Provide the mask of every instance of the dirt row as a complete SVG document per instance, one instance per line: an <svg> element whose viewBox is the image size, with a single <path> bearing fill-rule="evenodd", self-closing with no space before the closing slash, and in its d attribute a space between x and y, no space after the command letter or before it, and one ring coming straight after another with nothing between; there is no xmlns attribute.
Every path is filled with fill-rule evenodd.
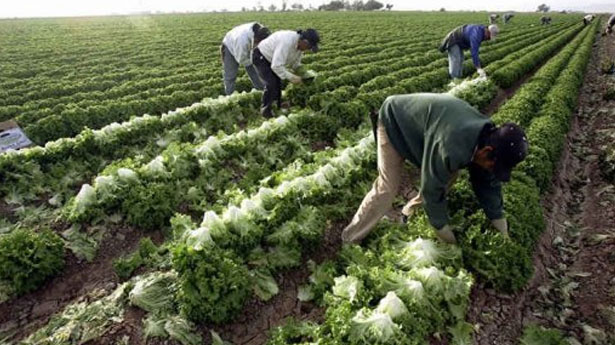
<svg viewBox="0 0 615 345"><path fill-rule="evenodd" d="M544 216L547 227L538 244L534 257L535 276L524 290L512 295L501 295L478 284L472 292L472 304L468 315L469 321L476 325L475 343L481 345L493 344L504 345L518 345L525 326L532 324L560 330L564 336L575 339L582 344L612 344L615 339L615 239L608 234L615 234L615 187L603 178L599 166L600 150L606 139L598 134L606 130L615 131L615 102L603 101L603 95L608 85L615 83L613 76L604 75L601 70L602 62L615 54L615 45L612 37L598 36L579 97L579 107L573 117L562 158L553 179L553 189L543 198Z"/></svg>

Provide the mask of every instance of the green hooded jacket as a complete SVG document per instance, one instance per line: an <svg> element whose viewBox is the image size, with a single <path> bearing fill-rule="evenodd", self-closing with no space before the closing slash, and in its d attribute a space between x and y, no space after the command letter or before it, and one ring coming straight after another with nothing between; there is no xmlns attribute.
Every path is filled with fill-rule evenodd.
<svg viewBox="0 0 615 345"><path fill-rule="evenodd" d="M462 100L447 94L438 94L421 93L415 94L389 96L380 109L379 118L385 126L387 134L393 146L400 155L421 169L421 182L420 189L424 202L424 207L430 222L436 229L440 229L449 222L446 194L447 185L453 174L460 169L469 168L471 184L480 204L489 219L498 219L503 217L503 206L501 184L491 173L477 166L471 162L481 132L486 125L493 126L491 120Z"/></svg>

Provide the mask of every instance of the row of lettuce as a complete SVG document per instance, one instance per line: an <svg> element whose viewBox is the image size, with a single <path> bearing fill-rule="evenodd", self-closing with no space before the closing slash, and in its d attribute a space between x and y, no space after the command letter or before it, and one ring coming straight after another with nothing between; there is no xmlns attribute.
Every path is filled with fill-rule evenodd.
<svg viewBox="0 0 615 345"><path fill-rule="evenodd" d="M200 338L185 328L179 333L172 327L177 324L188 325L177 313L180 309L183 315L197 321L223 322L239 311L251 292L266 300L277 293L277 286L272 276L280 270L301 265L301 252L309 252L327 226L337 219L345 219L368 187L374 172L367 173L365 167L375 164L369 136L354 147L322 154L331 157L328 163L301 166L249 197L244 196L234 200L237 205L206 213L200 225L193 224L189 217L178 216L172 220L178 244L173 246L173 266L178 274L156 273L138 280L127 300L150 312L145 321L148 336L171 336L183 343L198 343ZM472 327L464 321L472 278L462 269L462 263L475 269L500 288L518 288L521 284L505 285L511 282L505 275L518 273L518 260L501 276L489 276L489 268L480 265L493 264L503 269L510 254L499 261L497 257L509 242L487 229L480 213L466 217L474 210L468 186L458 185L451 202L463 204L463 214L456 217L464 229L462 251L446 248L429 239L432 235L424 217L420 216L412 220L409 230L398 225L383 223L369 240L366 247L350 246L343 249L338 260L313 267L312 284L301 289L298 296L305 300L314 299L327 307L325 324L291 323L273 333L270 344L307 343L339 344L346 343L423 343L425 338L435 333L448 331L458 343L470 343ZM575 98L593 40L592 31L586 30L538 72L528 85L546 78L556 82L545 98L549 100L540 114L547 111L546 105L567 98ZM511 223L513 242L530 247L539 229L530 217L541 219L539 200L531 177L516 172L515 181L505 190L507 209L512 211ZM144 250L140 256L161 255L155 250ZM496 121L512 120L497 112ZM554 71L567 65L566 69L559 75ZM565 117L571 113L575 104L571 104ZM178 302L169 296L178 293ZM488 250L496 250L493 257ZM529 251L521 252L526 258Z"/></svg>
<svg viewBox="0 0 615 345"><path fill-rule="evenodd" d="M94 187L100 186L101 194L106 195L92 201L92 195L97 193L96 188L84 185L75 200L68 205L67 218L72 221L84 221L95 224L97 218L108 216L119 210L129 223L150 228L155 228L166 224L172 213L182 202L189 201L193 202L204 199L211 201L203 205L195 205L196 210L212 206L214 200L221 197L220 192L232 176L227 176L206 185L210 190L194 188L190 188L190 182L199 176L205 176L201 179L211 179L211 168L201 161L204 167L196 164L199 157L195 157L190 146L180 145L170 147L166 153L147 164L142 164L142 171L130 160L113 166L95 180ZM313 101L315 96L310 99L312 106L327 113L344 113L343 117L304 116L299 118L310 120L312 125L312 138L326 139L333 137L341 125L339 119L344 118L347 125L355 126L365 114L370 104L363 103L360 99L366 99L373 104L373 98L382 95L381 91L359 94L353 102L345 103L354 93L342 88L332 92L339 97L335 102L323 105L323 101ZM437 77L427 84L423 75L402 81L400 85L409 87L404 92L420 91L419 86L427 90L443 86L446 81L446 76L440 76L438 71ZM521 44L527 44L527 40L521 40L518 45L514 44L497 50L492 54L485 54L485 62L503 56L515 50L523 52L534 47L522 48ZM123 131L124 127L118 125L116 131L109 131L112 140L100 144L99 149L114 149L108 144L113 144L116 138L113 134L125 136L128 140L135 137L135 132L131 130ZM192 110L170 114L161 118L168 123L187 121ZM250 146L239 140L239 145L252 154L256 166L267 166L257 159L253 149L263 147L258 145ZM87 140L67 141L80 146L82 150L90 151L96 148L85 144ZM577 26L557 35L568 38L577 33L580 28ZM49 147L31 150L30 155L38 152L47 155L54 147ZM265 169L254 169L264 176L276 166L271 164ZM548 44L543 47L543 51L554 51L558 46L554 44ZM204 107L206 116L215 109ZM92 133L89 143L94 143L97 136ZM161 166L163 170L152 173L151 170ZM157 125L160 121L156 118L152 118L152 124ZM251 100L256 100L255 95L248 94ZM136 178L120 176L120 172ZM243 132L239 132L235 137L241 138ZM218 162L229 162L216 157ZM67 145L60 144L59 149L63 149ZM291 154L286 158L299 158ZM164 165L173 167L165 171ZM552 40L560 45L562 40ZM146 126L148 122L144 121L145 126L140 126L152 130ZM348 98L342 97L345 93L349 94ZM242 153L235 148L235 153ZM238 101L244 97L237 96ZM19 153L14 157L22 157ZM211 190L219 190L214 194ZM17 292L24 292L18 288ZM152 213L158 216L151 217Z"/></svg>
<svg viewBox="0 0 615 345"><path fill-rule="evenodd" d="M338 260L333 264L327 262L316 268L310 278L309 292L326 290L323 296L317 293L312 295L326 307L325 322L318 324L310 322L291 322L273 332L268 345L321 343L326 344L356 343L361 344L422 344L428 336L448 331L454 344L472 344L473 326L465 322L465 312L472 280L462 268L468 268L485 282L501 291L514 291L523 287L532 274L531 256L537 239L543 229L540 195L547 187L538 188L536 181L542 178L533 167L542 164L550 175L558 159L590 55L598 23L594 24L571 42L530 80L527 87L534 88L533 83L551 82L543 93L531 93L535 97L530 101L523 90L494 115L494 120L499 123L518 120L507 110L526 102L523 114L535 114L522 123L527 129L531 159L545 151L552 153L539 161L530 160L515 171L513 181L504 188L505 205L510 226L511 239L505 239L497 232L490 229L487 221L475 201L467 181L457 183L450 197L450 208L459 210L455 215L461 252L449 248L445 249L425 238L434 238L424 214L412 218L408 228L382 222L376 233L368 237L366 247L352 246L343 249ZM422 264L428 266L431 281L419 268ZM338 269L331 274L332 265ZM326 282L327 288L320 286Z"/></svg>
<svg viewBox="0 0 615 345"><path fill-rule="evenodd" d="M149 89L125 95L121 97L104 100L95 99L91 100L69 102L64 105L58 103L52 108L42 109L38 108L28 111L22 107L12 107L7 110L7 116L18 113L17 119L31 139L40 144L59 138L74 136L86 127L97 129L112 122L126 120L132 115L145 113L158 114L170 109L186 106L207 97L218 95L222 92L221 84L216 76L220 71L217 67L211 65L208 80L193 79L161 88ZM404 49L396 49L389 54L403 54L390 57L387 63L383 60L378 61L384 68L388 67L390 71L409 66L424 64L432 61L441 55L433 48L437 43L436 35L432 34L426 39L421 36L421 40L414 43L406 44ZM345 56L346 64L353 64L348 68L356 73L346 77L333 78L329 83L323 83L324 90L313 90L309 88L303 88L303 93L313 94L318 91L331 90L342 85L354 85L359 86L366 78L370 78L374 73L360 73L367 68L374 67L374 60L357 67L354 57ZM401 57L411 52L415 57L428 49L433 50L414 64L409 64L412 60ZM240 79L238 84L239 90L249 90L250 84L246 77ZM339 83L350 78L354 83L349 84ZM440 66L445 66L445 60L439 59ZM336 70L336 75L345 71ZM372 71L380 75L383 71ZM538 31L534 27L531 31ZM392 60L396 57L397 61ZM305 102L296 102L300 104Z"/></svg>
<svg viewBox="0 0 615 345"><path fill-rule="evenodd" d="M255 92L205 101L158 116L141 116L121 124L114 123L99 130L86 130L76 137L62 139L49 143L44 147L37 147L0 156L0 172L5 182L0 189L10 207L18 213L9 221L21 223L24 227L49 224L44 219L57 219L59 208L76 193L82 183L93 180L95 175L104 175L105 166L143 164L154 158L171 142L198 143L217 131L233 132L237 130L236 122L258 126L262 119L256 115L261 93ZM366 111L365 105L376 104L371 100L374 95L383 99L383 92L365 92L355 93L356 87L341 87L339 91L327 92L320 96L315 96L309 103L314 110L323 110L327 113L352 118L363 117ZM411 67L402 74L396 74L396 78L404 77L403 81L410 91L427 91L441 87L447 82L445 70L429 72L432 68ZM510 37L512 48L498 52L496 58L514 49L520 49L532 33L511 33ZM378 56L384 59L390 58L392 51ZM414 58L409 58L410 63L416 63ZM125 157L126 162L116 161ZM348 70L348 75L357 75ZM338 63L333 61L334 66L339 67ZM374 80L383 80L377 76ZM346 102L353 99L357 102ZM425 78L421 73L429 75Z"/></svg>

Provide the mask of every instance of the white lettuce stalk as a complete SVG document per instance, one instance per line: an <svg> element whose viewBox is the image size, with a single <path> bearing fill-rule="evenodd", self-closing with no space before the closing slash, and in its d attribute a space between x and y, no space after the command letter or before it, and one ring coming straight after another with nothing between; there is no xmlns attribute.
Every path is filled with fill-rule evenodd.
<svg viewBox="0 0 615 345"><path fill-rule="evenodd" d="M404 242L402 249L399 256L399 263L406 268L430 266L434 264L441 256L442 251L433 240L419 238L411 242Z"/></svg>
<svg viewBox="0 0 615 345"><path fill-rule="evenodd" d="M94 183L94 187L96 191L98 196L102 199L108 198L113 196L114 194L115 183L115 179L111 176L102 175L104 176L97 176Z"/></svg>
<svg viewBox="0 0 615 345"><path fill-rule="evenodd" d="M163 175L166 171L163 160L163 156L157 156L157 157L148 163L144 168L146 172L154 176L158 176Z"/></svg>
<svg viewBox="0 0 615 345"><path fill-rule="evenodd" d="M407 278L403 278L399 283L396 290L396 293L406 298L411 299L420 304L425 301L425 292L423 284L419 281Z"/></svg>
<svg viewBox="0 0 615 345"><path fill-rule="evenodd" d="M424 285L429 289L433 289L439 291L444 283L445 275L442 271L435 267L424 267L420 268L414 269L410 272L414 272L419 280L421 280Z"/></svg>
<svg viewBox="0 0 615 345"><path fill-rule="evenodd" d="M342 276L334 278L334 286L332 287L332 291L334 295L340 297L348 299L350 302L354 302L359 292L362 287L362 283L354 276Z"/></svg>
<svg viewBox="0 0 615 345"><path fill-rule="evenodd" d="M186 244L195 249L196 250L200 250L209 246L213 244L213 240L212 239L210 229L205 227L199 227L198 229L192 230L187 233Z"/></svg>
<svg viewBox="0 0 615 345"><path fill-rule="evenodd" d="M376 311L382 313L386 313L394 320L400 316L408 314L408 310L403 302L393 291L389 291L385 297L381 299L377 308L376 307Z"/></svg>
<svg viewBox="0 0 615 345"><path fill-rule="evenodd" d="M241 203L240 208L242 211L248 214L255 216L265 215L266 213L267 212L263 209L261 204L251 199L244 199Z"/></svg>
<svg viewBox="0 0 615 345"><path fill-rule="evenodd" d="M351 330L350 332L351 340L358 343L373 343L386 344L400 332L400 327L394 322L389 314L376 311L371 313L360 310L352 319Z"/></svg>
<svg viewBox="0 0 615 345"><path fill-rule="evenodd" d="M222 218L225 223L238 223L243 221L246 219L247 213L245 212L241 209L234 205L227 208L222 217Z"/></svg>
<svg viewBox="0 0 615 345"><path fill-rule="evenodd" d="M85 210L96 202L96 191L92 186L88 184L84 184L75 198L75 209L74 211L78 214L80 214L85 211Z"/></svg>
<svg viewBox="0 0 615 345"><path fill-rule="evenodd" d="M137 174L131 169L125 168L121 168L117 170L117 174L120 180L124 182L130 182L138 180Z"/></svg>

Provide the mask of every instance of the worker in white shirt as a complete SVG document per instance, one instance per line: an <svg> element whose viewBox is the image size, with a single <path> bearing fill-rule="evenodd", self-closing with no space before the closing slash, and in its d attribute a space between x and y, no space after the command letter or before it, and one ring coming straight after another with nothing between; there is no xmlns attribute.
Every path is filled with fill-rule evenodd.
<svg viewBox="0 0 615 345"><path fill-rule="evenodd" d="M583 21L585 26L589 24L594 19L594 15L590 14L589 14L585 16L584 15Z"/></svg>
<svg viewBox="0 0 615 345"><path fill-rule="evenodd" d="M275 100L279 109L281 106L281 98L282 80L289 80L291 83L298 84L302 83L302 78L289 70L296 70L301 64L301 58L304 51L310 50L317 53L320 40L318 32L314 29L309 29L305 30L293 31L288 30L280 31L274 33L260 43L253 53L253 62L261 79L265 85L265 89L262 100L261 114L266 117L273 117L272 107Z"/></svg>
<svg viewBox="0 0 615 345"><path fill-rule="evenodd" d="M228 95L234 92L235 88L235 83L240 65L244 66L248 75L252 82L254 88L261 90L263 89L263 85L252 63L252 51L262 40L269 36L270 30L255 21L250 23L244 24L235 27L225 35L220 49L223 66L223 73L225 92Z"/></svg>

